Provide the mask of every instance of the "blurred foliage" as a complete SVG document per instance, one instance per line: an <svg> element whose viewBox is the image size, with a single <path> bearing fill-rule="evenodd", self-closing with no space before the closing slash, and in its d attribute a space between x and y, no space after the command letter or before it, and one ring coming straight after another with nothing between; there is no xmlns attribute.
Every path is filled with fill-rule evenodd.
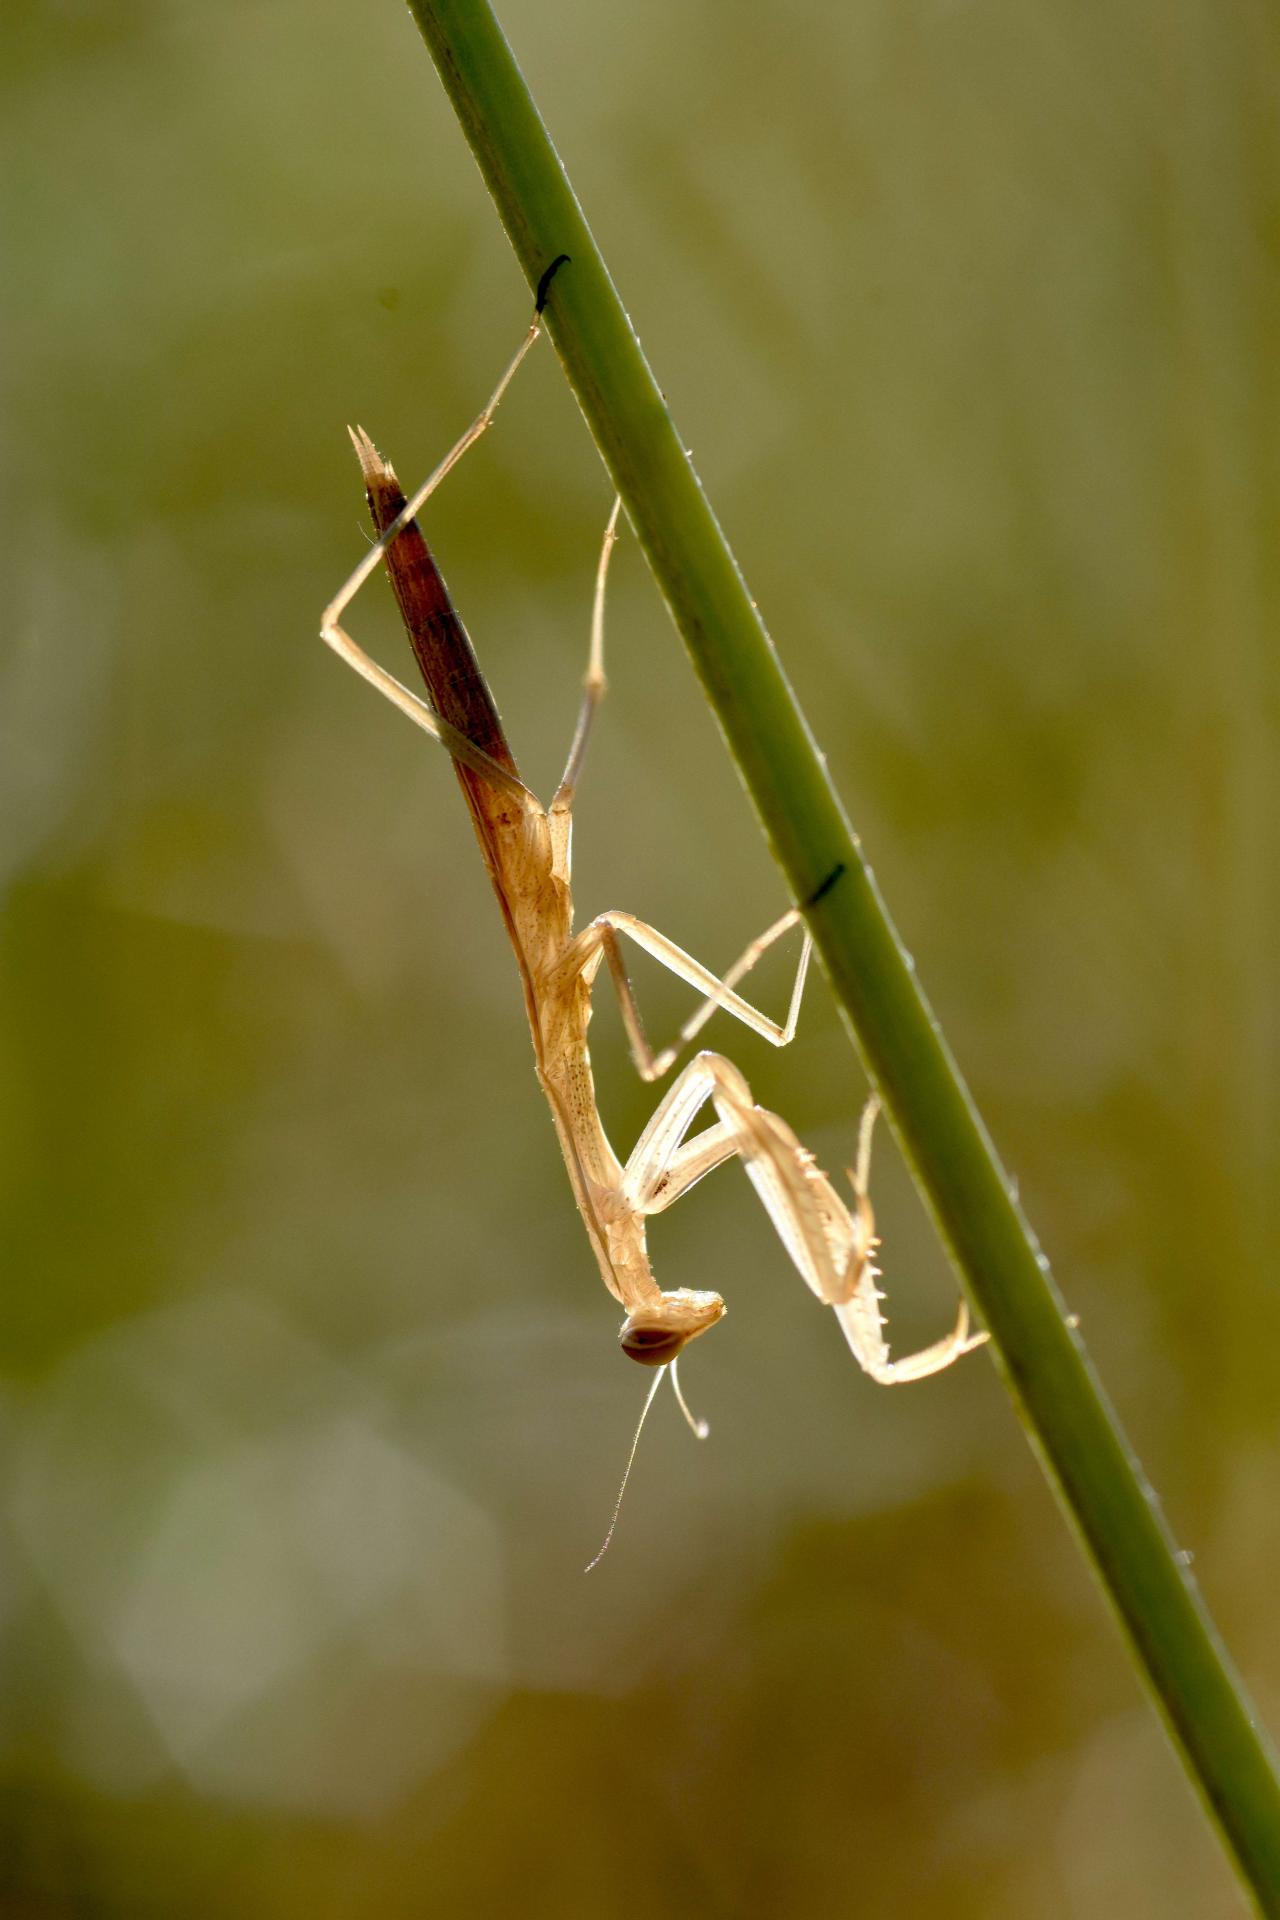
<svg viewBox="0 0 1280 1920"><path fill-rule="evenodd" d="M408 18L395 8L7 0L3 89L5 629L0 645L0 1161L4 1238L0 1634L0 1909L25 1915L826 1914L1204 1916L1238 1911L1230 1881L985 1363L893 1395L867 1384L788 1270L740 1176L708 1182L653 1233L665 1283L723 1286L732 1312L685 1380L714 1437L697 1450L667 1404L647 1435L615 1547L587 1582L644 1384L622 1361L533 1078L515 976L446 766L314 641L319 608L362 551L360 485L342 428L360 419L411 479L468 421L526 323L520 282ZM936 1004L1121 1410L1263 1710L1280 1719L1274 1627L1280 902L1277 788L1277 21L1253 0L1029 10L1009 4L532 6L503 15ZM610 698L578 813L580 901L638 911L708 960L727 959L778 910L779 888L639 558L623 544L610 605ZM607 487L549 353L539 349L490 437L444 490L430 524L533 785L550 787L568 738ZM789 1054L724 1035L757 1088L835 1168L848 1158L861 1087L820 989ZM897 1339L929 1339L950 1315L951 1281L885 1140L875 1175ZM614 1138L632 1141L652 1105L602 1004L595 1057ZM639 977L652 1032L668 1031L685 1002L659 975ZM367 595L356 629L396 657L387 596Z"/></svg>

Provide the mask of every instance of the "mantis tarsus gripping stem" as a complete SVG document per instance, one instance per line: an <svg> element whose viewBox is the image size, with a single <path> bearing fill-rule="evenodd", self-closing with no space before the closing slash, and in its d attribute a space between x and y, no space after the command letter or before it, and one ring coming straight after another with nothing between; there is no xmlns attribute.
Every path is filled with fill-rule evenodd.
<svg viewBox="0 0 1280 1920"><path fill-rule="evenodd" d="M987 1336L970 1332L964 1303L952 1332L925 1350L897 1361L889 1358L874 1261L878 1244L867 1186L874 1101L861 1125L851 1210L781 1116L756 1105L742 1072L717 1052L699 1052L675 1078L624 1165L605 1135L596 1101L587 1042L592 987L603 961L616 988L634 1061L645 1079L658 1080L718 1008L778 1046L794 1035L810 952L807 931L786 1019L777 1023L741 997L736 987L774 942L803 920L790 908L719 977L647 924L621 911L604 912L574 935L571 889L572 809L592 727L604 694L603 615L607 572L621 505L610 516L596 579L588 670L564 777L548 809L523 783L481 669L414 516L487 426L534 341L552 267L540 284L538 312L485 408L407 503L393 471L362 430L353 433L378 539L322 616L322 637L341 657L451 753L516 956L531 1029L538 1078L548 1099L575 1197L607 1288L626 1311L619 1338L624 1351L644 1365L671 1367L685 1345L717 1322L726 1310L718 1292L659 1289L650 1269L645 1225L722 1162L740 1160L795 1267L819 1300L833 1308L859 1365L885 1385L923 1377L944 1368ZM429 694L424 702L368 656L341 626L346 609L380 560L384 560ZM622 955L623 935L705 996L673 1044L654 1054L647 1042ZM716 1119L690 1138L693 1124L709 1102Z"/></svg>

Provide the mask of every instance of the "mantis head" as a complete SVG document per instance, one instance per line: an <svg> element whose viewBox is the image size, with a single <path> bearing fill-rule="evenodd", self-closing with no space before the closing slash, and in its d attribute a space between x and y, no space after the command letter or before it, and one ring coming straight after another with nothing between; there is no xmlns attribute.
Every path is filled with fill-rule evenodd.
<svg viewBox="0 0 1280 1920"><path fill-rule="evenodd" d="M629 1314L620 1329L619 1342L624 1352L640 1364L651 1367L662 1367L674 1361L686 1344L718 1322L726 1311L723 1300L717 1293L682 1288L661 1294L656 1304L640 1306Z"/></svg>

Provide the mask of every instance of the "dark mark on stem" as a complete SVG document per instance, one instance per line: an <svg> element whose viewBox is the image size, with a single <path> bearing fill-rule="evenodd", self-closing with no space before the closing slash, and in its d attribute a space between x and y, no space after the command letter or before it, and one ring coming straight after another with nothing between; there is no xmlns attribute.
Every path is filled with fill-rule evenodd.
<svg viewBox="0 0 1280 1920"><path fill-rule="evenodd" d="M535 314L540 316L545 307L551 282L561 266L571 263L571 257L562 253L555 258L542 274L538 282L536 293Z"/></svg>
<svg viewBox="0 0 1280 1920"><path fill-rule="evenodd" d="M804 904L806 909L811 908L821 901L825 896L837 883L846 871L846 863L840 862L830 872Z"/></svg>

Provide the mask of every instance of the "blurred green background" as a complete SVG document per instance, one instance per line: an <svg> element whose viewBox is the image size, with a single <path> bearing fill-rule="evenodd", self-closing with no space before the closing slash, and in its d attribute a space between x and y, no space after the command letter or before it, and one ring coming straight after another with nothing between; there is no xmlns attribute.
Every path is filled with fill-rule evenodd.
<svg viewBox="0 0 1280 1920"><path fill-rule="evenodd" d="M819 1915L1229 1916L1240 1900L985 1358L895 1394L871 1386L792 1273L741 1174L727 1170L654 1227L660 1277L727 1293L727 1324L690 1356L684 1385L714 1431L702 1448L659 1401L609 1557L588 1581L646 1382L623 1359L537 1088L514 970L447 764L318 645L318 611L364 549L361 491L344 426L361 420L411 481L478 408L526 322L528 298L409 17L395 4L5 0L0 167L4 230L0 1163L4 1200L0 1642L0 1911L18 1916ZM1277 1590L1277 743L1277 19L1259 0L1131 0L1072 9L1004 0L508 4L502 15L930 992L1126 1423L1264 1713L1280 1720ZM722 963L781 909L783 893L637 550L623 542L609 606L611 688L577 817L580 910L625 906ZM540 346L491 434L442 493L429 522L532 784L551 788L571 727L608 486L549 349ZM790 1052L711 1029L833 1171L847 1162L864 1085L820 984ZM874 1172L896 1342L925 1342L951 1322L953 1284L885 1133ZM652 1110L605 995L593 1035L602 1103L624 1150ZM651 1032L665 1036L689 1005L673 981L636 968ZM404 647L380 585L351 623L393 662ZM758 997L784 1003L783 956Z"/></svg>

